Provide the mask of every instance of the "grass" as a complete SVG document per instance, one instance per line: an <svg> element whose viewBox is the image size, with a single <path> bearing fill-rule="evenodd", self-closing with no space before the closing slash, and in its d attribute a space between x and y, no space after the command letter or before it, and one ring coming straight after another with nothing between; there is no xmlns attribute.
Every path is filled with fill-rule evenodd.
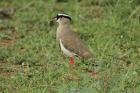
<svg viewBox="0 0 140 93"><path fill-rule="evenodd" d="M140 10L139 6L140 4L139 0L84 0L19 0L0 0L0 7L3 8L11 7L17 9L16 13L12 16L12 19L0 19L0 89L1 93L94 93L140 93L140 31ZM68 58L64 60L55 39L56 30L56 26L50 27L49 24L50 19L60 12L64 12L72 16L73 22L73 30L85 41L87 45L92 51L96 57L95 61L99 67L93 66L91 62L87 64L80 61L81 60L76 59L76 68L74 69L69 68L68 63ZM98 78L93 78L88 71L83 69L89 69L93 71L98 69Z"/></svg>

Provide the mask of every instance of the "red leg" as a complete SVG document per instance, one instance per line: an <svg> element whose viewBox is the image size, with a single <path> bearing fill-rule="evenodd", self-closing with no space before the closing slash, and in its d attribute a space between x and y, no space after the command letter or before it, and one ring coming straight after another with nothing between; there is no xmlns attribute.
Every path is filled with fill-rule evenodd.
<svg viewBox="0 0 140 93"><path fill-rule="evenodd" d="M74 59L75 58L71 57L70 58L69 64L72 65L74 65L75 64Z"/></svg>

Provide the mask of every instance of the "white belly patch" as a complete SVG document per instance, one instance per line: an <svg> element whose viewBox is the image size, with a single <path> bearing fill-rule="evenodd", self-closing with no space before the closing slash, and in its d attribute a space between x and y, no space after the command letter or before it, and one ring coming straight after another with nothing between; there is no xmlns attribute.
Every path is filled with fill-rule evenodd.
<svg viewBox="0 0 140 93"><path fill-rule="evenodd" d="M60 45L61 49L65 55L72 57L76 55L75 53L71 52L65 48L63 44L62 43L61 38L60 40Z"/></svg>

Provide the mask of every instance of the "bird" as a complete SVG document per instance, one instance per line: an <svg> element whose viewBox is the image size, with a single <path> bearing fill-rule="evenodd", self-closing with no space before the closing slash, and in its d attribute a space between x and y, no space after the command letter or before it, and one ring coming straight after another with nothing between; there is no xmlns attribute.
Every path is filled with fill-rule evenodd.
<svg viewBox="0 0 140 93"><path fill-rule="evenodd" d="M83 40L73 31L71 22L72 20L72 18L68 15L63 13L59 13L61 14L57 14L54 18L53 16L53 21L55 21L58 25L57 27L56 38L61 50L62 50L63 54L67 55L70 58L69 63L70 65L74 65L75 63L74 58L77 57L78 57L83 60L89 59L94 57L92 53L86 46Z"/></svg>

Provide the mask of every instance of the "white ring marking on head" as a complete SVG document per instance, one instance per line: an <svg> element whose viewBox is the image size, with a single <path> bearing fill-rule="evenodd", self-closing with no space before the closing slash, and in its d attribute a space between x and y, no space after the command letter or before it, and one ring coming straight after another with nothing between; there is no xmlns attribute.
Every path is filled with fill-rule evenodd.
<svg viewBox="0 0 140 93"><path fill-rule="evenodd" d="M58 16L66 16L71 18L69 15L65 14L58 14Z"/></svg>

